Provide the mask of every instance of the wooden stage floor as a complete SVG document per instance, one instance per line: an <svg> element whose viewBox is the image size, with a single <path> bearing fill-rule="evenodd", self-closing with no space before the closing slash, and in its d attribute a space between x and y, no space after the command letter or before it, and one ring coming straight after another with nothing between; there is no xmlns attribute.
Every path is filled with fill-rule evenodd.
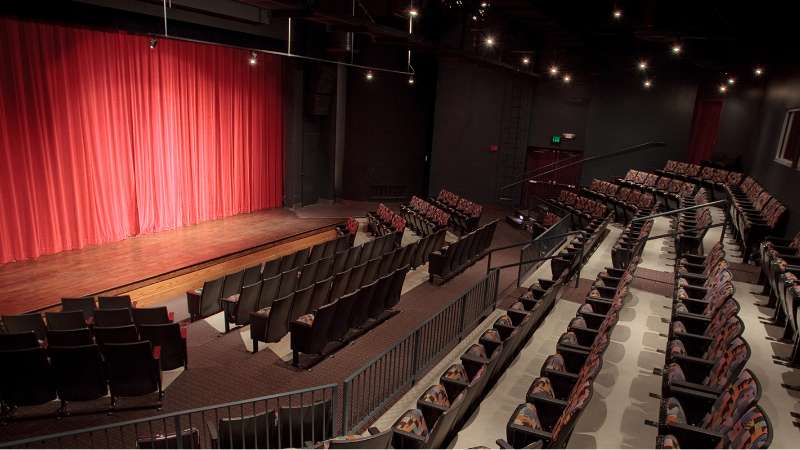
<svg viewBox="0 0 800 450"><path fill-rule="evenodd" d="M292 211L284 209L272 209L248 214L243 214L168 231L132 237L121 241L43 256L36 259L0 265L0 314L14 314L50 308L59 303L61 297L75 297L105 293L118 293L146 290L148 286L168 282L226 261L237 260L251 264L254 257L267 257L269 249L303 239L305 244L313 241L314 236L329 238L330 230L345 218L298 218ZM251 255L250 260L244 261L244 255Z"/></svg>

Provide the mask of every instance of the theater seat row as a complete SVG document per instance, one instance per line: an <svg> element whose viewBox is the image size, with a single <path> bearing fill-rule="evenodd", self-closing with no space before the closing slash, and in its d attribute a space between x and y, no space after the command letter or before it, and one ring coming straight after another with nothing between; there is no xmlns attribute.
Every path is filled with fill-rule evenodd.
<svg viewBox="0 0 800 450"><path fill-rule="evenodd" d="M423 236L434 233L447 228L450 221L450 215L446 212L418 197L413 196L408 204L400 205L401 213L409 227L418 235Z"/></svg>
<svg viewBox="0 0 800 450"><path fill-rule="evenodd" d="M778 358L791 367L800 367L800 333L798 324L800 312L800 249L800 232L790 240L773 237L767 237L760 247L760 255L761 273L759 281L764 287L762 294L768 295L769 299L765 306L773 309L772 315L766 319L768 323L783 327L782 339L792 345L792 350L788 358Z"/></svg>
<svg viewBox="0 0 800 450"><path fill-rule="evenodd" d="M462 272L484 256L485 251L489 248L493 240L498 221L494 220L468 233L461 235L457 241L449 244L431 253L428 271L430 275L430 281L437 284L441 284Z"/></svg>
<svg viewBox="0 0 800 450"><path fill-rule="evenodd" d="M630 263L634 255L641 254L643 248L646 243L653 225L653 219L649 220L629 223L623 230L617 240L612 247L611 252L612 265L616 269L626 269Z"/></svg>
<svg viewBox="0 0 800 450"><path fill-rule="evenodd" d="M656 202L660 203L665 209L670 210L678 208L680 205L681 198L692 196L696 189L696 184L690 181L686 181L669 175L660 175L632 169L626 173L624 178L617 179L619 183L646 192L652 193L655 197Z"/></svg>
<svg viewBox="0 0 800 450"><path fill-rule="evenodd" d="M611 211L603 203L567 190L562 190L557 198L549 201L565 211L572 214L574 228L584 227L599 220L602 220L611 215Z"/></svg>
<svg viewBox="0 0 800 450"><path fill-rule="evenodd" d="M381 236L393 233L399 233L400 239L406 226L406 220L400 215L394 212L382 203L380 203L375 211L371 211L367 212L368 226L368 231L376 236Z"/></svg>
<svg viewBox="0 0 800 450"><path fill-rule="evenodd" d="M550 261L551 268L553 275L559 277L563 276L567 279L571 279L588 259L605 236L607 225L611 218L610 215L601 220L597 218L579 230L577 234L569 239L568 243Z"/></svg>
<svg viewBox="0 0 800 450"><path fill-rule="evenodd" d="M605 203L608 208L614 213L616 222L627 223L636 216L649 213L656 207L654 194L627 186L622 186L616 183L602 180L594 179L589 187L581 190L582 195L595 198Z"/></svg>
<svg viewBox="0 0 800 450"><path fill-rule="evenodd" d="M749 262L757 250L759 245L768 235L781 235L784 231L788 218L788 212L785 206L768 192L757 182L752 177L748 177L739 185L726 184L726 191L729 202L726 213L733 230L733 236L742 247L743 262Z"/></svg>
<svg viewBox="0 0 800 450"><path fill-rule="evenodd" d="M445 189L441 189L436 198L428 198L430 203L450 214L450 227L461 234L473 231L479 225L483 207L480 205Z"/></svg>

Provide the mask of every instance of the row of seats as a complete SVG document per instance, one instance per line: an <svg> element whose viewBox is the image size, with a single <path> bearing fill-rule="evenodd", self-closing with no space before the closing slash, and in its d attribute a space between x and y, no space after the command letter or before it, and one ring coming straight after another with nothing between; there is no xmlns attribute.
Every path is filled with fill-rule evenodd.
<svg viewBox="0 0 800 450"><path fill-rule="evenodd" d="M754 374L744 369L750 355L750 347L742 337L745 325L738 316L739 304L733 297L735 290L722 245L718 243L704 256L685 255L676 260L672 312L668 321L669 327L664 369L654 371L663 376L662 392L656 397L661 399L656 447L664 448L768 448L772 438L772 431L767 416L757 404L761 394L760 386Z"/></svg>
<svg viewBox="0 0 800 450"><path fill-rule="evenodd" d="M430 254L430 264L428 270L432 283L441 284L462 272L483 257L485 252L491 245L498 222L495 220L459 237L457 241L445 246Z"/></svg>
<svg viewBox="0 0 800 450"><path fill-rule="evenodd" d="M279 342L289 331L289 324L298 318L342 296L353 292L407 263L411 258L410 247L395 248L395 235L386 235L357 246L348 248L329 258L305 265L300 269L293 269L283 274L246 287L238 298L223 299L226 320L232 320L241 325L250 324L250 333L253 344L253 352L257 352L258 342ZM289 287L284 291L287 274Z"/></svg>
<svg viewBox="0 0 800 450"><path fill-rule="evenodd" d="M432 204L450 214L450 226L460 233L466 233L472 231L479 225L482 212L482 206L445 189L441 189L436 198L431 197L428 201Z"/></svg>
<svg viewBox="0 0 800 450"><path fill-rule="evenodd" d="M558 198L550 201L557 206L572 214L573 222L573 227L583 227L596 220L610 216L611 211L602 203L568 190L562 190L559 194Z"/></svg>
<svg viewBox="0 0 800 450"><path fill-rule="evenodd" d="M425 236L447 228L450 220L450 214L418 197L413 196L408 204L400 205L401 213L409 226L414 232L421 236Z"/></svg>
<svg viewBox="0 0 800 450"><path fill-rule="evenodd" d="M550 261L552 273L554 277L563 277L568 280L572 278L589 258L599 244L605 234L607 224L610 220L610 215L604 219L595 219L580 230L576 235L572 237L567 245Z"/></svg>
<svg viewBox="0 0 800 450"><path fill-rule="evenodd" d="M630 264L634 256L641 253L649 235L654 223L652 219L644 221L631 222L624 228L617 240L612 247L611 254L612 264L615 269L626 269ZM639 213L638 217L644 217L643 213Z"/></svg>
<svg viewBox="0 0 800 450"><path fill-rule="evenodd" d="M743 174L738 172L707 166L703 166L695 164L676 161L672 160L668 160L665 165L663 170L655 170L660 174L666 174L689 181L694 182L708 189L710 194L715 197L714 192L723 192L726 185L739 185L743 179Z"/></svg>
<svg viewBox="0 0 800 450"><path fill-rule="evenodd" d="M609 209L614 212L616 221L622 223L627 223L640 212L647 213L651 212L656 207L655 198L652 193L628 186L622 186L616 183L594 179L588 188L582 188L582 195L595 198L603 201Z"/></svg>
<svg viewBox="0 0 800 450"><path fill-rule="evenodd" d="M655 194L655 202L660 202L666 209L670 210L678 208L682 197L692 196L697 188L695 182L681 180L670 175L662 175L631 169L626 173L625 177L617 180L622 184Z"/></svg>
<svg viewBox="0 0 800 450"><path fill-rule="evenodd" d="M261 280L266 280L276 276L282 276L284 286L279 290L284 296L294 289L292 277L296 278L301 269L307 264L314 264L320 260L334 257L334 255L351 247L355 236L346 229L340 230L337 238L270 260L204 283L204 287L186 292L187 306L191 320L195 321L215 314L221 311L224 306L220 299L230 298L241 293L243 287L252 285Z"/></svg>
<svg viewBox="0 0 800 450"><path fill-rule="evenodd" d="M798 316L800 312L800 267L800 232L790 240L773 237L767 237L760 247L760 253L761 273L759 283L765 285L762 294L770 296L766 306L774 309L767 321L778 326L783 326L784 330L781 339L792 344L792 350L790 356L784 360L789 365L793 367L800 365L800 333L798 323Z"/></svg>
<svg viewBox="0 0 800 450"><path fill-rule="evenodd" d="M400 215L396 213L382 203L380 203L375 211L367 212L368 226L368 231L376 236L381 236L394 233L400 233L401 237L406 225L406 220Z"/></svg>
<svg viewBox="0 0 800 450"><path fill-rule="evenodd" d="M782 233L788 219L788 213L786 207L751 177L747 177L740 185L726 185L726 191L728 195L729 203L726 213L733 230L733 236L742 247L743 262L749 262L761 242L769 235L778 235Z"/></svg>
<svg viewBox="0 0 800 450"><path fill-rule="evenodd" d="M626 293L638 260L637 254L627 270L608 269L599 275L585 301L558 340L555 353L547 357L540 371L540 376L534 379L528 389L524 402L518 405L510 417L506 427L506 440L496 441L500 448L563 448L567 446L574 427L591 398L595 379L599 373L603 362L603 356L610 343L610 335L617 323Z"/></svg>
<svg viewBox="0 0 800 450"><path fill-rule="evenodd" d="M482 400L484 395L527 341L535 329L556 301L564 280L557 280L540 280L540 284L513 304L505 314L496 319L492 327L481 334L478 342L470 346L460 357L460 363L452 364L441 376L438 383L431 386L418 398L415 408L407 411L392 425L392 448L442 448L446 446L449 436L461 428L462 423L470 416L471 412Z"/></svg>
<svg viewBox="0 0 800 450"><path fill-rule="evenodd" d="M679 256L685 254L701 255L703 248L703 240L709 228L713 223L711 212L708 207L700 208L681 212L670 218L672 231L675 233L675 250ZM705 188L700 188L694 196L682 198L680 206L685 207L700 205L707 202L707 196Z"/></svg>

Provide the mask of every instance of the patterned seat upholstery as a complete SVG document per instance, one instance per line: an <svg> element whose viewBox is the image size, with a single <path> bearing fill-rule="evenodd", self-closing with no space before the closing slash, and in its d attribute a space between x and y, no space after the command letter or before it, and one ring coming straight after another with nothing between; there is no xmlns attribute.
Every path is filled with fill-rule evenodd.
<svg viewBox="0 0 800 450"><path fill-rule="evenodd" d="M726 434L724 440L726 444L724 448L741 449L761 449L768 448L772 440L772 432L769 420L764 412L759 406L755 406L742 415Z"/></svg>
<svg viewBox="0 0 800 450"><path fill-rule="evenodd" d="M419 409L412 409L403 414L395 423L393 427L394 430L412 434L424 439L428 438L429 430L422 413Z"/></svg>
<svg viewBox="0 0 800 450"><path fill-rule="evenodd" d="M718 391L724 389L739 373L749 358L750 351L749 347L743 339L737 337L731 342L729 346L719 359L716 360L706 376L702 379L688 380L680 364L674 362L667 365L664 372L666 381L668 385L689 382L700 384Z"/></svg>
<svg viewBox="0 0 800 450"><path fill-rule="evenodd" d="M444 386L440 384L436 384L427 389L422 395L419 400L421 400L438 406L442 408L446 409L450 407L450 401Z"/></svg>

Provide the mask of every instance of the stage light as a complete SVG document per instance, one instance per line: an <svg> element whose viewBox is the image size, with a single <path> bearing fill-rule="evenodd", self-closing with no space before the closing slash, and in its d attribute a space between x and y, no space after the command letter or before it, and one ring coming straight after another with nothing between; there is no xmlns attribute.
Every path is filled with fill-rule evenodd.
<svg viewBox="0 0 800 450"><path fill-rule="evenodd" d="M758 77L762 75L764 71L762 67L756 66L754 69L754 74L757 78Z"/></svg>
<svg viewBox="0 0 800 450"><path fill-rule="evenodd" d="M673 46L671 48L671 52L675 55L679 55L682 51L682 46L679 44L673 44Z"/></svg>
<svg viewBox="0 0 800 450"><path fill-rule="evenodd" d="M571 81L571 76L569 74L565 74L562 79L564 83L570 83Z"/></svg>
<svg viewBox="0 0 800 450"><path fill-rule="evenodd" d="M730 86L731 85L735 84L735 78L731 77L728 77L727 82Z"/></svg>
<svg viewBox="0 0 800 450"><path fill-rule="evenodd" d="M158 44L158 40L154 38L151 38L149 42L149 48L151 49L155 49Z"/></svg>
<svg viewBox="0 0 800 450"><path fill-rule="evenodd" d="M477 19L477 16L473 15L472 18L473 21L477 21L478 17Z"/></svg>
<svg viewBox="0 0 800 450"><path fill-rule="evenodd" d="M408 84L410 85L414 85L415 84L415 80L413 76L410 76L408 80Z"/></svg>
<svg viewBox="0 0 800 450"><path fill-rule="evenodd" d="M615 9L617 10L614 10L612 15L614 19L618 19L617 20L621 19L623 14L621 10L619 9Z"/></svg>
<svg viewBox="0 0 800 450"><path fill-rule="evenodd" d="M638 69L641 71L646 71L648 67L648 65L647 61L643 60L641 60L638 64Z"/></svg>
<svg viewBox="0 0 800 450"><path fill-rule="evenodd" d="M250 65L256 65L257 61L257 55L254 51L250 53L249 62Z"/></svg>
<svg viewBox="0 0 800 450"><path fill-rule="evenodd" d="M489 47L490 47L494 46L495 42L494 38L491 36L487 36L485 39L485 45Z"/></svg>
<svg viewBox="0 0 800 450"><path fill-rule="evenodd" d="M419 14L418 10L414 8L413 8L408 11L409 16L410 16L413 18L417 17Z"/></svg>
<svg viewBox="0 0 800 450"><path fill-rule="evenodd" d="M528 65L530 64L530 58L528 56L524 56L521 61L522 64L527 66Z"/></svg>
<svg viewBox="0 0 800 450"><path fill-rule="evenodd" d="M551 76L555 76L558 75L559 71L559 69L556 65L552 65L549 69L549 72Z"/></svg>
<svg viewBox="0 0 800 450"><path fill-rule="evenodd" d="M648 79L646 79L643 83L644 88L649 89L652 85L652 81Z"/></svg>
<svg viewBox="0 0 800 450"><path fill-rule="evenodd" d="M366 80L370 81L373 80L374 76L372 71L370 70L366 72L365 76Z"/></svg>
<svg viewBox="0 0 800 450"><path fill-rule="evenodd" d="M482 2L480 5L481 8L486 8L490 5L486 2Z"/></svg>
<svg viewBox="0 0 800 450"><path fill-rule="evenodd" d="M719 92L725 94L723 93L727 92L727 86L723 84L719 86Z"/></svg>

